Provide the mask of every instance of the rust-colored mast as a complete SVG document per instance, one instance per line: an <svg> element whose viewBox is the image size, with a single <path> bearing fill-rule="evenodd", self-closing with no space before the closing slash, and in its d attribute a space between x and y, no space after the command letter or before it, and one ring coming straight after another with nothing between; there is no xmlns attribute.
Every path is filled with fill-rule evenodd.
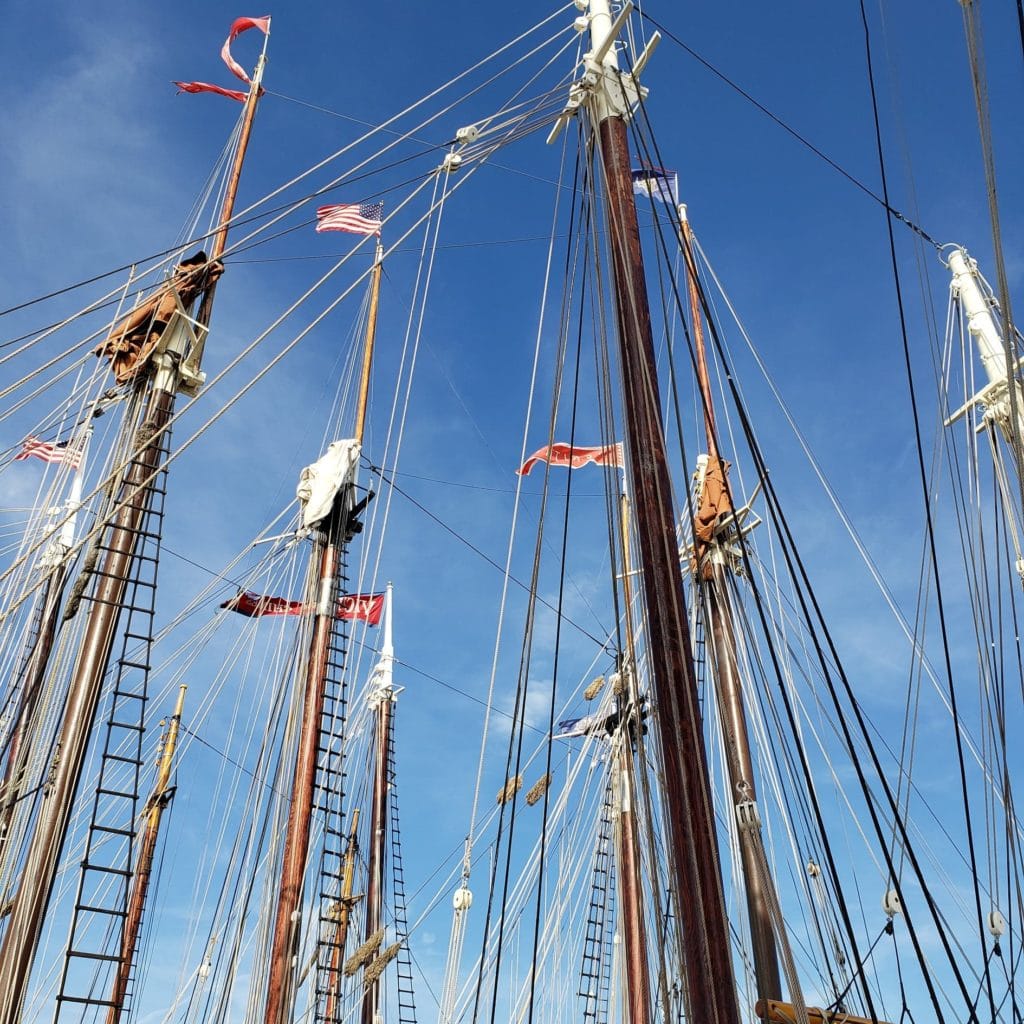
<svg viewBox="0 0 1024 1024"><path fill-rule="evenodd" d="M86 754L132 568L161 458L164 431L172 417L181 376L179 368L185 352L167 353L156 361L156 371L141 375L135 387L145 390L143 417L130 446L133 453L121 479L103 548L106 552L97 580L81 646L73 671L58 741L58 750L18 888L0 950L0 1024L16 1024L20 1020L31 971ZM221 226L214 249L222 253L245 150L240 142L220 219ZM266 49L265 45L244 107L242 140L247 140L257 105ZM199 319L204 326L209 323L210 307L204 302Z"/></svg>
<svg viewBox="0 0 1024 1024"><path fill-rule="evenodd" d="M84 481L85 463L92 432L91 424L78 446L78 464L74 470L68 496L61 511L64 517L59 529L55 531L41 559L44 574L39 603L39 613L31 649L22 673L21 695L16 712L15 726L9 743L3 777L0 783L0 866L10 853L8 839L15 810L25 783L25 774L32 745L26 742L34 726L37 706L48 667L51 653L59 628L60 608L68 576L68 555L74 544L78 511L80 507Z"/></svg>
<svg viewBox="0 0 1024 1024"><path fill-rule="evenodd" d="M349 523L350 487L343 487L336 498L333 511L317 527L311 558L312 591L317 608L305 671L303 712L289 803L289 811L270 957L264 1024L286 1024L294 995L294 960L298 944L302 890L310 841L310 829L330 647L335 622L338 570ZM364 343L363 368L357 402L356 441L361 444L365 428L365 415L376 330L381 251L379 243L371 279L371 302Z"/></svg>
<svg viewBox="0 0 1024 1024"><path fill-rule="evenodd" d="M134 875L122 942L121 959L111 992L111 1005L108 1010L105 1024L119 1024L140 932L142 917L149 886L162 815L173 794L170 782L187 685L181 684L174 712L166 727L156 783L147 805L137 864Z"/></svg>
<svg viewBox="0 0 1024 1024"><path fill-rule="evenodd" d="M335 500L334 509L321 525L311 556L313 568L310 591L316 600L316 610L305 673L302 721L294 771L270 958L265 1024L281 1024L290 1019L290 1008L294 993L294 962L298 944L302 890L309 848L310 831L330 649L336 618L338 573L348 516L347 496L344 487Z"/></svg>
<svg viewBox="0 0 1024 1024"><path fill-rule="evenodd" d="M711 537L705 544L696 546L698 585L702 587L711 635L715 682L729 774L731 800L737 819L756 983L756 993L758 1000L780 1000L782 996L777 949L766 887L756 846L761 840L755 815L743 815L744 805L753 805L756 799L753 766L737 657L735 633L728 589L730 567L720 544ZM705 482L715 473L723 488L722 500L717 503L718 514L728 510L728 489L724 488L726 467L718 455L715 434L712 392L707 368L702 315L691 230L683 204L679 209L697 367L697 376L704 412L708 459Z"/></svg>
<svg viewBox="0 0 1024 1024"><path fill-rule="evenodd" d="M623 601L625 610L625 658L621 668L621 693L618 699L623 710L618 733L614 738L618 808L618 872L627 987L628 1024L650 1024L652 1018L639 839L636 821L635 780L632 740L641 728L635 666L635 638L632 607L632 564L630 542L630 508L627 494L620 495L620 521Z"/></svg>
<svg viewBox="0 0 1024 1024"><path fill-rule="evenodd" d="M610 245L615 286L625 422L627 429L630 474L647 616L647 637L663 766L666 811L671 851L671 874L684 947L684 974L690 1017L705 1024L738 1024L738 1013L698 695L675 530L672 483L667 460L654 347L632 180L625 119L630 105L625 88L633 83L618 71L608 0L592 0L590 24L592 49L586 64L594 79L590 110L597 127L606 193Z"/></svg>
<svg viewBox="0 0 1024 1024"><path fill-rule="evenodd" d="M30 730L57 629L61 601L67 575L66 566L62 563L50 568L43 582L40 595L40 614L31 652L25 664L21 696L18 703L15 726L9 743L3 776L0 782L0 865L8 854L8 837L16 806L21 793L30 748L25 739Z"/></svg>
<svg viewBox="0 0 1024 1024"><path fill-rule="evenodd" d="M636 823L632 758L630 735L633 723L624 719L620 734L615 741L618 745L617 755L618 817L618 876L627 985L628 1024L648 1024L652 1021L646 932L643 912L641 867L639 857L639 839Z"/></svg>
<svg viewBox="0 0 1024 1024"><path fill-rule="evenodd" d="M358 848L357 838L360 809L356 808L353 812L351 829L343 869L342 889L337 909L338 918L336 927L330 967L327 978L328 992L324 1020L330 1024L341 1018L337 1011L341 1004L342 967L352 907L355 864Z"/></svg>

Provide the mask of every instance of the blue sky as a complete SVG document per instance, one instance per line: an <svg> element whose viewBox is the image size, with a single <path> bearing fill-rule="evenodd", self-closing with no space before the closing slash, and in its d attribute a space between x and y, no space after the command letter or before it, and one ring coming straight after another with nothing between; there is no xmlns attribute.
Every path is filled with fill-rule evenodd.
<svg viewBox="0 0 1024 1024"><path fill-rule="evenodd" d="M676 167L696 232L839 494L902 601L912 601L920 547L919 499L884 218L875 204L666 39L649 67L650 112L666 162ZM238 111L219 96L175 96L172 78L231 83L217 53L232 17L265 12L191 0L164 8L125 3L54 12L15 0L6 7L0 123L7 144L0 162L0 231L6 240L0 306L11 305L171 247ZM558 153L536 135L499 154L450 205L431 290L400 486L489 556L503 561L543 271ZM356 137L363 122L379 122L553 10L531 2L509 11L459 0L434 11L315 3L274 13L266 87L239 199L245 207ZM335 386L325 372L347 345L358 302L347 301L173 468L166 547L216 572L289 500L299 469L317 456ZM918 2L869 12L892 202L941 241L961 241L991 270L990 233L959 5ZM768 5L666 5L651 14L869 187L880 188L858 7L797 2L784 10ZM396 646L400 660L482 698L486 690L501 576L396 494L378 582L396 581ZM408 669L403 677L401 775L407 875L422 878L462 840L483 709ZM778 413L742 353L734 349L747 399L762 416L761 439L827 609L838 614L836 635L883 714L899 704L890 696L894 657L887 656L870 583L835 528ZM222 283L206 360L211 376L276 318L326 267L322 255L345 250L345 236L317 236L308 228L232 259ZM993 122L1011 288L1020 285L1021 155L1016 109L1024 74L1013 11L1008 6L984 12ZM573 578L598 614L571 593L570 614L594 632L609 625L599 479L579 474ZM379 381L396 365L417 258L407 252L390 259L383 294ZM896 226L912 344L927 383L927 338L913 237ZM211 579L174 556L164 559L162 606L168 619ZM56 320L99 294L96 286L4 318L4 338ZM497 89L425 133L436 144L487 108ZM569 677L586 670L594 645L571 630L565 638ZM367 454L382 442L390 390L376 385ZM3 473L2 505L18 504L34 468ZM931 253L920 267L944 312L945 273ZM175 819L202 810L183 766ZM423 962L437 975L445 942L443 913ZM6 424L5 449L35 422L28 413ZM250 67L257 45L251 34L235 43L236 57ZM498 749L484 789L486 799L501 781ZM327 294L297 316L296 330L332 298ZM288 325L268 339L268 354L291 338ZM242 371L225 380L224 397L249 376ZM532 449L543 442L543 411L534 426ZM544 580L546 597L554 593L553 561ZM528 572L528 536L516 568ZM507 664L500 682L511 688L515 664ZM179 437L202 422L198 406ZM386 186L402 179L399 169L379 177Z"/></svg>

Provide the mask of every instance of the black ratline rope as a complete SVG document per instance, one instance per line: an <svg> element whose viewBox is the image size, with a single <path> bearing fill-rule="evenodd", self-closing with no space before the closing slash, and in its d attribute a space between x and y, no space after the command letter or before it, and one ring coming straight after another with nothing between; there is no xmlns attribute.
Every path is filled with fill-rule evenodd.
<svg viewBox="0 0 1024 1024"><path fill-rule="evenodd" d="M545 778L549 782L545 788L539 851L533 938L533 952L531 960L529 1002L527 1024L533 1024L534 1019L538 955L540 941L545 875L545 857L547 850L550 810L552 756L554 739L556 698L562 634L562 612L564 599L573 473L571 466L567 477L562 528L563 532L561 550L556 625L553 656L548 729L546 743ZM585 260L581 283L570 427L570 450L575 446L579 391L579 383L587 288L587 270L589 263Z"/></svg>
<svg viewBox="0 0 1024 1024"><path fill-rule="evenodd" d="M1 317L62 295L114 275L182 251L211 238L224 226L236 228L260 221L280 212L297 208L306 202L377 174L394 168L418 158L448 148L451 142L441 145L427 147L380 167L372 168L361 174L349 177L345 175L337 182L313 191L299 198L241 219L230 219L224 224L217 224L209 231L195 236L174 246L111 269L103 273L77 282L52 292L34 298L0 311ZM21 339L0 343L0 347L14 343Z"/></svg>
<svg viewBox="0 0 1024 1024"><path fill-rule="evenodd" d="M886 220L891 266L896 295L905 366L914 425L916 451L926 519L926 530L941 633L948 692L953 721L968 847L970 855L979 938L984 948L984 928L974 839L964 756L945 609L942 592L923 443L915 391L910 348L895 241L888 201L888 185L873 67L869 26L864 1L859 0L865 48L866 68L871 99L880 176L887 212ZM996 1015L988 963L984 970L993 1020ZM961 992L971 1001L960 980Z"/></svg>
<svg viewBox="0 0 1024 1024"><path fill-rule="evenodd" d="M812 617L819 623L833 664L836 669L885 795L900 829L909 858L923 890L927 905L934 919L960 990L969 1006L970 997L941 925L933 899L926 885L922 870L909 842L905 825L899 818L899 808L895 803L848 678L843 668L817 599L810 585L810 580L781 507L736 384L731 375L727 375L728 385L770 508L774 506L773 516L781 532L780 539L785 541L782 548L788 569L794 580L801 579L807 591L797 593L803 615L811 631L811 638L831 697L840 716L839 724L849 751L855 750L853 739L840 705L839 696L830 672L828 660L817 635L811 626ZM888 856L878 815L871 792L859 760L855 758L853 762L876 834L883 843L883 853ZM825 855L834 878L838 877L820 808L812 790L812 800ZM766 635L770 635L762 602L750 572L750 557L746 545L741 543L743 557L755 596L755 604ZM719 359L725 362L725 354L722 343L711 317L705 296L701 293L702 306ZM944 1020L933 983L926 970L923 976L939 1022ZM926 962L909 915L905 910L907 928L922 968ZM856 951L855 937L844 900L840 899L840 909L849 939ZM788 693L780 686L784 706L794 730L795 720ZM774 669L780 681L783 677L774 646L769 644ZM808 787L812 785L808 763L803 758L801 765ZM895 270L895 246L890 219L887 220ZM894 866L889 862L897 892L902 896L900 884L894 873ZM909 344L905 343L905 356L909 361ZM923 452L918 456L923 476ZM640 108L646 120L646 106L641 102ZM676 299L678 306L682 310L682 302L677 292ZM871 995L868 989L865 993L870 1008ZM664 249L664 240L659 230L658 235ZM661 164L660 154L655 143L655 151ZM918 428L919 452L920 448L920 433ZM880 127L877 131L880 146Z"/></svg>
<svg viewBox="0 0 1024 1024"><path fill-rule="evenodd" d="M487 951L491 933L501 844L503 835L507 801L502 801L498 817L497 832L494 842L494 854L488 888L488 900L484 923L471 1022L477 1024L479 1018ZM491 1006L491 1023L495 1018L502 943L505 923L511 847L510 840L506 858L504 885L502 896L495 968L495 980ZM580 160L577 153L570 207L570 222L565 257L564 280L571 281L573 238L576 215L576 201L579 194ZM525 701L521 655L520 669L513 713L518 718L521 699L523 706L523 719L525 723ZM535 587L526 589L531 596L528 602L528 618L524 640L524 648L528 638L528 633L538 598ZM516 728L514 721L510 738L505 770L506 786L509 779ZM548 466L545 471L545 486L542 496L539 531L543 529L543 517L546 509ZM540 538L538 534L538 545L535 551L533 571L535 584L538 571ZM515 795L512 796L512 813L514 822ZM519 748L521 754L522 736L520 731Z"/></svg>
<svg viewBox="0 0 1024 1024"><path fill-rule="evenodd" d="M723 367L731 394L741 420L741 426L755 461L755 467L770 507L774 499L776 519L781 539L788 542L793 551L784 551L791 575L797 579L791 559L795 558L800 565L799 557L773 489L750 422L743 407L736 383L729 369L721 339L714 323L706 296L698 281L698 294L715 350ZM796 717L783 682L784 675L767 618L764 601L755 583L748 546L741 533L740 544L748 581L781 695L792 734L798 736ZM833 878L838 879L839 873L831 847L822 811L814 789L806 753L801 746L799 750L801 771L805 779L823 852ZM839 908L850 949L857 964L861 962L852 921L844 898L837 887ZM826 667L826 658L811 624L811 617L802 596L801 604L817 654L837 707L839 703ZM647 113L646 104L641 100L640 109L658 165L664 166ZM656 232L665 262L671 264L660 220L655 220ZM672 287L679 316L685 321L683 300L673 279ZM865 987L864 994L868 1007L872 1009L871 992ZM866 799L871 802L863 777L861 783ZM695 355L691 341L690 346L690 361L695 365ZM853 750L852 739L848 747ZM805 576L805 586L810 586Z"/></svg>
<svg viewBox="0 0 1024 1024"><path fill-rule="evenodd" d="M437 524L497 570L504 573L504 567L428 509L409 493L405 491L381 468L367 461L367 468ZM577 629L585 636L602 648L607 647L607 641L602 641L573 619L566 617L566 621ZM519 588L529 592L529 585L510 573L509 579ZM538 595L537 600L550 610L557 611L556 607Z"/></svg>
<svg viewBox="0 0 1024 1024"><path fill-rule="evenodd" d="M889 205L887 199L880 196L869 187L831 158L754 97L670 31L645 12L641 11L641 16L685 51L724 83L753 105L773 122L885 209L894 217L939 251L941 245L927 231L901 212Z"/></svg>

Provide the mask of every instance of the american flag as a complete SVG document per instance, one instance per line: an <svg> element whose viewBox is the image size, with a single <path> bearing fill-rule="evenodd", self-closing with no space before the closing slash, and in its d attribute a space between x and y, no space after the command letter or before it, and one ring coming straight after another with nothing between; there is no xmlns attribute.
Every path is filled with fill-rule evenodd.
<svg viewBox="0 0 1024 1024"><path fill-rule="evenodd" d="M383 202L372 203L327 205L317 209L316 232L333 231L341 231L364 235L380 235L383 216Z"/></svg>
<svg viewBox="0 0 1024 1024"><path fill-rule="evenodd" d="M75 469L79 468L81 460L81 450L67 441L53 443L42 441L34 437L29 437L22 442L22 450L14 457L14 461L23 461L33 457L48 463L58 463L68 465Z"/></svg>

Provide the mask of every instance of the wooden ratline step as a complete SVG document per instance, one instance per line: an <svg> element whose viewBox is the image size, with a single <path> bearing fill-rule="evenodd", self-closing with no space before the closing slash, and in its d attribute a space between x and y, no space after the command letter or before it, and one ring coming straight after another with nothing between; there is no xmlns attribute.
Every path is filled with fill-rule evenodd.
<svg viewBox="0 0 1024 1024"><path fill-rule="evenodd" d="M755 1014L758 1019L767 1021L771 1024L797 1024L797 1014L792 1004L774 1000L758 1000L755 1006ZM843 1011L831 1011L813 1007L807 1007L807 1017L810 1024L876 1024L873 1019L849 1014ZM879 1018L877 1024L888 1024Z"/></svg>

